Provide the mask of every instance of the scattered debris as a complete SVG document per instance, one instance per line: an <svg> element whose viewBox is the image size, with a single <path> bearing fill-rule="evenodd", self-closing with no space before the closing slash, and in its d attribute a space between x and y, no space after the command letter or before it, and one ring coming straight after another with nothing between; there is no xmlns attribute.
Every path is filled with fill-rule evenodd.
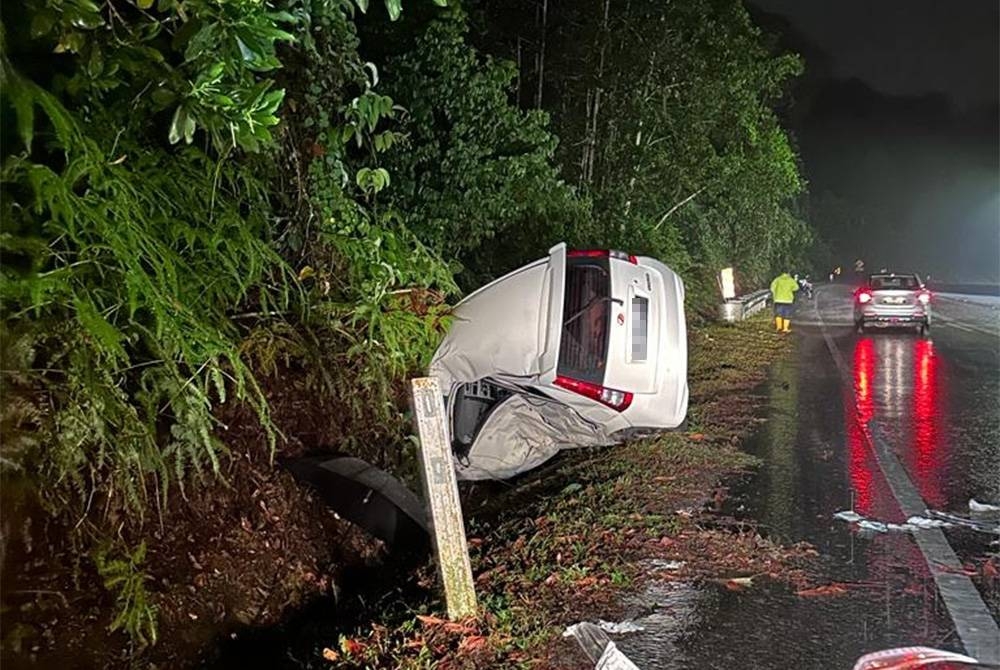
<svg viewBox="0 0 1000 670"><path fill-rule="evenodd" d="M733 591L741 591L753 585L753 577L735 577L731 578L716 578L709 580L722 585L728 590Z"/></svg>
<svg viewBox="0 0 1000 670"><path fill-rule="evenodd" d="M924 515L915 515L908 518L904 524L898 524L869 519L851 510L846 510L833 514L834 518L855 525L858 531L872 533L909 532L920 530L955 527L959 526L982 532L1000 534L1000 522L996 522L974 519L935 510L926 510Z"/></svg>
<svg viewBox="0 0 1000 670"><path fill-rule="evenodd" d="M618 649L614 642L609 642L602 655L598 660L595 666L595 670L639 670L639 668Z"/></svg>
<svg viewBox="0 0 1000 670"><path fill-rule="evenodd" d="M951 526L952 524L946 521L939 519L934 519L918 516L912 516L907 519L907 524L913 527L922 529L933 528L941 528Z"/></svg>
<svg viewBox="0 0 1000 670"><path fill-rule="evenodd" d="M1000 505L979 502L974 499L970 499L968 505L970 511L979 513L1000 512Z"/></svg>
<svg viewBox="0 0 1000 670"><path fill-rule="evenodd" d="M662 560L656 559L650 562L651 568L669 571L677 571L683 568L687 565L687 562L682 560Z"/></svg>
<svg viewBox="0 0 1000 670"><path fill-rule="evenodd" d="M974 566L968 564L964 564L960 567L955 567L939 560L933 560L933 566L936 571L940 573L955 574L970 577L978 576L979 572Z"/></svg>
<svg viewBox="0 0 1000 670"><path fill-rule="evenodd" d="M931 510L926 510L925 514L933 519L983 532L992 533L1000 535L1000 518L992 521L983 519L974 519L948 513Z"/></svg>
<svg viewBox="0 0 1000 670"><path fill-rule="evenodd" d="M601 629L610 634L623 634L639 632L644 630L643 626L632 621L628 620L620 622L611 622L603 620L599 620L598 625Z"/></svg>
<svg viewBox="0 0 1000 670"><path fill-rule="evenodd" d="M869 531L879 533L887 533L889 529L888 524L880 522L863 519L856 523L858 528L863 531Z"/></svg>
<svg viewBox="0 0 1000 670"><path fill-rule="evenodd" d="M595 670L639 670L639 668L620 651L601 626L588 622L581 622L570 626L563 633L563 637L572 637L576 639L587 658L594 663Z"/></svg>
<svg viewBox="0 0 1000 670"><path fill-rule="evenodd" d="M838 596L846 594L848 590L843 584L833 583L807 589L796 591L796 595L803 597L821 597Z"/></svg>

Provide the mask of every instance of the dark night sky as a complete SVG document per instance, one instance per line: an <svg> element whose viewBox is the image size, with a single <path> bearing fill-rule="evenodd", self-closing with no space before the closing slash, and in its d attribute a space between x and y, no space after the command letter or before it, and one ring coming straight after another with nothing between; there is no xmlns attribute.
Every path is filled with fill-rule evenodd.
<svg viewBox="0 0 1000 670"><path fill-rule="evenodd" d="M886 265L902 271L916 271L953 281L1000 281L1000 1L989 0L750 0L766 32L782 35L783 48L802 54L806 62L806 74L794 85L787 121L798 144L810 193L809 217L836 251L836 262L847 264L861 256L871 265ZM861 224L839 225L846 218Z"/></svg>
<svg viewBox="0 0 1000 670"><path fill-rule="evenodd" d="M881 92L897 95L910 95L944 91L958 106L979 105L997 100L1000 77L1000 3L995 0L808 0L753 0L754 5L785 17L814 44L829 55L834 75L841 78L859 78Z"/></svg>

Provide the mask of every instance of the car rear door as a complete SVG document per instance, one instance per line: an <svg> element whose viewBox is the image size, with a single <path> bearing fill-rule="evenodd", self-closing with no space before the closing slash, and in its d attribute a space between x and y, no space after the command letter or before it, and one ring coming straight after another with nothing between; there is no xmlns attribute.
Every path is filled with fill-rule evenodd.
<svg viewBox="0 0 1000 670"><path fill-rule="evenodd" d="M429 373L439 379L446 395L457 384L472 382L490 377L531 383L555 364L559 326L561 320L566 251L564 243L552 248L548 256L506 275L471 294L457 304L453 312L453 323L431 361Z"/></svg>

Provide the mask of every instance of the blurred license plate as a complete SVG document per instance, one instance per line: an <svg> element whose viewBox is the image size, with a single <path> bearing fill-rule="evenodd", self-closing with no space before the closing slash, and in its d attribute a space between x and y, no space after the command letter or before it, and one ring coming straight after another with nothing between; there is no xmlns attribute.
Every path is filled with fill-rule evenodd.
<svg viewBox="0 0 1000 670"><path fill-rule="evenodd" d="M887 297L882 301L887 304L902 304L905 302L905 298L901 297Z"/></svg>

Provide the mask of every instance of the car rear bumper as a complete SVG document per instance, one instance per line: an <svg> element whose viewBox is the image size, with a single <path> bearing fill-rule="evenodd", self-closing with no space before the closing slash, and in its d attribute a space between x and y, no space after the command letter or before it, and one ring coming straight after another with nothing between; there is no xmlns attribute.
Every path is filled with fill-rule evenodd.
<svg viewBox="0 0 1000 670"><path fill-rule="evenodd" d="M930 315L929 311L921 310L907 310L909 311L895 310L891 311L885 310L867 310L855 312L855 321L860 323L876 325L915 324L930 324Z"/></svg>

